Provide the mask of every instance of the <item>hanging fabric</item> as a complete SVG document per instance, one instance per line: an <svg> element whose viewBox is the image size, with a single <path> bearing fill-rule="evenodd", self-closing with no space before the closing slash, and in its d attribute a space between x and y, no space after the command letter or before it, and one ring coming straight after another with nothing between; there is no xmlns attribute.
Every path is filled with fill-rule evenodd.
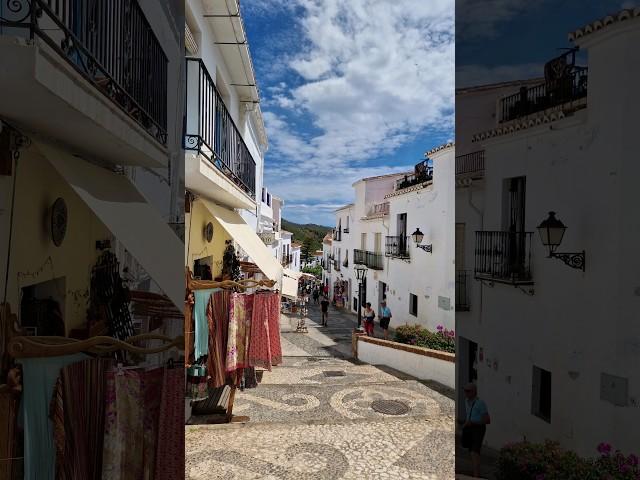
<svg viewBox="0 0 640 480"><path fill-rule="evenodd" d="M226 374L226 359L228 335L229 316L231 292L227 290L218 290L211 295L207 308L207 317L209 325L209 354L207 360L207 367L209 378L209 387L220 387L225 384Z"/></svg>
<svg viewBox="0 0 640 480"><path fill-rule="evenodd" d="M75 354L50 358L21 358L18 362L22 364L23 382L23 393L20 405L19 420L24 432L24 457L32 461L24 461L24 480L54 480L55 476L56 451L53 424L49 417L51 402L60 370L67 365L88 359L88 355L80 354Z"/></svg>
<svg viewBox="0 0 640 480"><path fill-rule="evenodd" d="M280 335L280 295L276 292L270 292L267 297L266 305L265 305L268 324L269 324L269 337L271 357L271 365L274 366L282 364L282 351Z"/></svg>
<svg viewBox="0 0 640 480"><path fill-rule="evenodd" d="M249 366L248 355L249 338L251 330L252 316L254 305L254 295L250 294L232 293L231 299L227 348L226 369L227 373L232 373Z"/></svg>
<svg viewBox="0 0 640 480"><path fill-rule="evenodd" d="M252 314L251 334L249 344L249 366L260 367L271 371L272 361L270 334L270 324L268 314L270 303L270 293L259 293L254 296L254 302Z"/></svg>
<svg viewBox="0 0 640 480"><path fill-rule="evenodd" d="M75 479L100 480L102 476L102 464L104 429L104 419L105 373L112 363L112 360L98 359L90 359L63 367L58 378L54 397L52 402L51 417L53 422L56 447L56 479Z"/></svg>
<svg viewBox="0 0 640 480"><path fill-rule="evenodd" d="M161 416L161 405L164 377L164 368L156 368L146 372L142 376L142 387L144 395L143 444L144 442L143 455L143 459L144 480L151 480L155 479L155 470L157 458L159 423Z"/></svg>
<svg viewBox="0 0 640 480"><path fill-rule="evenodd" d="M183 396L184 374L184 369L178 368L165 369L162 392L158 431L158 442L154 480L170 480L183 478L185 471L184 449L185 445L184 434L185 413Z"/></svg>
<svg viewBox="0 0 640 480"><path fill-rule="evenodd" d="M202 290L197 290L194 292L195 300L194 309L195 331L194 358L196 361L201 357L208 354L208 344L209 332L206 312L207 314L207 306L212 293L216 292L219 289L206 289Z"/></svg>
<svg viewBox="0 0 640 480"><path fill-rule="evenodd" d="M184 330L185 343L184 347L185 351L185 362L189 363L193 361L192 354L194 351L194 346L195 328L193 316L193 311L195 302L194 293L188 293L185 301L184 314L184 323L183 332Z"/></svg>

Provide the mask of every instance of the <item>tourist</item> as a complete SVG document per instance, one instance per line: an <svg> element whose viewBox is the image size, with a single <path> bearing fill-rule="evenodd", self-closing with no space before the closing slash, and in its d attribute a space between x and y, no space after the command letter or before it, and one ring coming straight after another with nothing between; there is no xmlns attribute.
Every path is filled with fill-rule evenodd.
<svg viewBox="0 0 640 480"><path fill-rule="evenodd" d="M329 305L329 301L327 296L324 296L321 302L322 323L322 326L327 326L328 310Z"/></svg>
<svg viewBox="0 0 640 480"><path fill-rule="evenodd" d="M313 291L313 298L314 304L318 304L319 297L320 293L318 288L316 286Z"/></svg>
<svg viewBox="0 0 640 480"><path fill-rule="evenodd" d="M480 477L480 466L481 460L480 453L483 441L486 431L486 425L490 423L490 418L487 407L484 401L477 397L477 386L473 383L469 383L464 388L464 392L466 399L466 420L463 426L462 437L462 446L470 450L474 477Z"/></svg>
<svg viewBox="0 0 640 480"><path fill-rule="evenodd" d="M371 303L367 302L364 311L364 321L365 331L367 335L373 337L374 335L374 324L375 312L371 307Z"/></svg>
<svg viewBox="0 0 640 480"><path fill-rule="evenodd" d="M380 305L381 305L381 310L380 325L383 331L384 340L388 340L388 331L390 320L392 316L391 312L386 303L386 301L382 301Z"/></svg>

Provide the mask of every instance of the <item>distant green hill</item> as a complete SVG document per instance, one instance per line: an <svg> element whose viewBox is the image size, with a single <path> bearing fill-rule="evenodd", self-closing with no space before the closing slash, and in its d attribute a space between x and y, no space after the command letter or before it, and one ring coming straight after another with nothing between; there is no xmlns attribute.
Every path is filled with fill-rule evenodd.
<svg viewBox="0 0 640 480"><path fill-rule="evenodd" d="M299 224L288 221L283 218L281 225L283 229L292 233L293 235L292 241L293 241L303 244L308 241L312 255L314 251L322 249L322 240L327 233L332 230L332 227L323 226L315 224Z"/></svg>

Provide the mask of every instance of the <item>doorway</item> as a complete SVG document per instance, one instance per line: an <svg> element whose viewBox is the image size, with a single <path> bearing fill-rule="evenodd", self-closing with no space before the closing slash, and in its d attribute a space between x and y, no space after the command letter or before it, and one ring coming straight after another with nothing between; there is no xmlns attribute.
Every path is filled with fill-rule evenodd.
<svg viewBox="0 0 640 480"><path fill-rule="evenodd" d="M387 295L388 286L385 282L379 281L378 290L378 306L383 302L381 301L386 301Z"/></svg>
<svg viewBox="0 0 640 480"><path fill-rule="evenodd" d="M62 277L21 288L20 323L24 335L43 336L66 336L64 314L66 291L66 279Z"/></svg>
<svg viewBox="0 0 640 480"><path fill-rule="evenodd" d="M457 407L457 414L459 419L464 419L466 415L465 399L463 389L464 385L472 382L477 384L478 376L478 344L475 342L464 337L459 337L459 354L460 358L459 365L457 372L458 376L458 389L457 387L458 396L456 405Z"/></svg>

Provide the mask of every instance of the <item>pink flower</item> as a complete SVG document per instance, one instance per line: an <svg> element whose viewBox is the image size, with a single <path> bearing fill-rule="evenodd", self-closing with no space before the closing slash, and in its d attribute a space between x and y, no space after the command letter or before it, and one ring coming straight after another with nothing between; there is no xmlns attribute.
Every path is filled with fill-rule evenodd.
<svg viewBox="0 0 640 480"><path fill-rule="evenodd" d="M598 445L597 450L600 454L604 455L608 455L611 451L611 445L607 443L603 442Z"/></svg>
<svg viewBox="0 0 640 480"><path fill-rule="evenodd" d="M437 328L438 331L441 331L445 328L441 325L438 325Z"/></svg>

